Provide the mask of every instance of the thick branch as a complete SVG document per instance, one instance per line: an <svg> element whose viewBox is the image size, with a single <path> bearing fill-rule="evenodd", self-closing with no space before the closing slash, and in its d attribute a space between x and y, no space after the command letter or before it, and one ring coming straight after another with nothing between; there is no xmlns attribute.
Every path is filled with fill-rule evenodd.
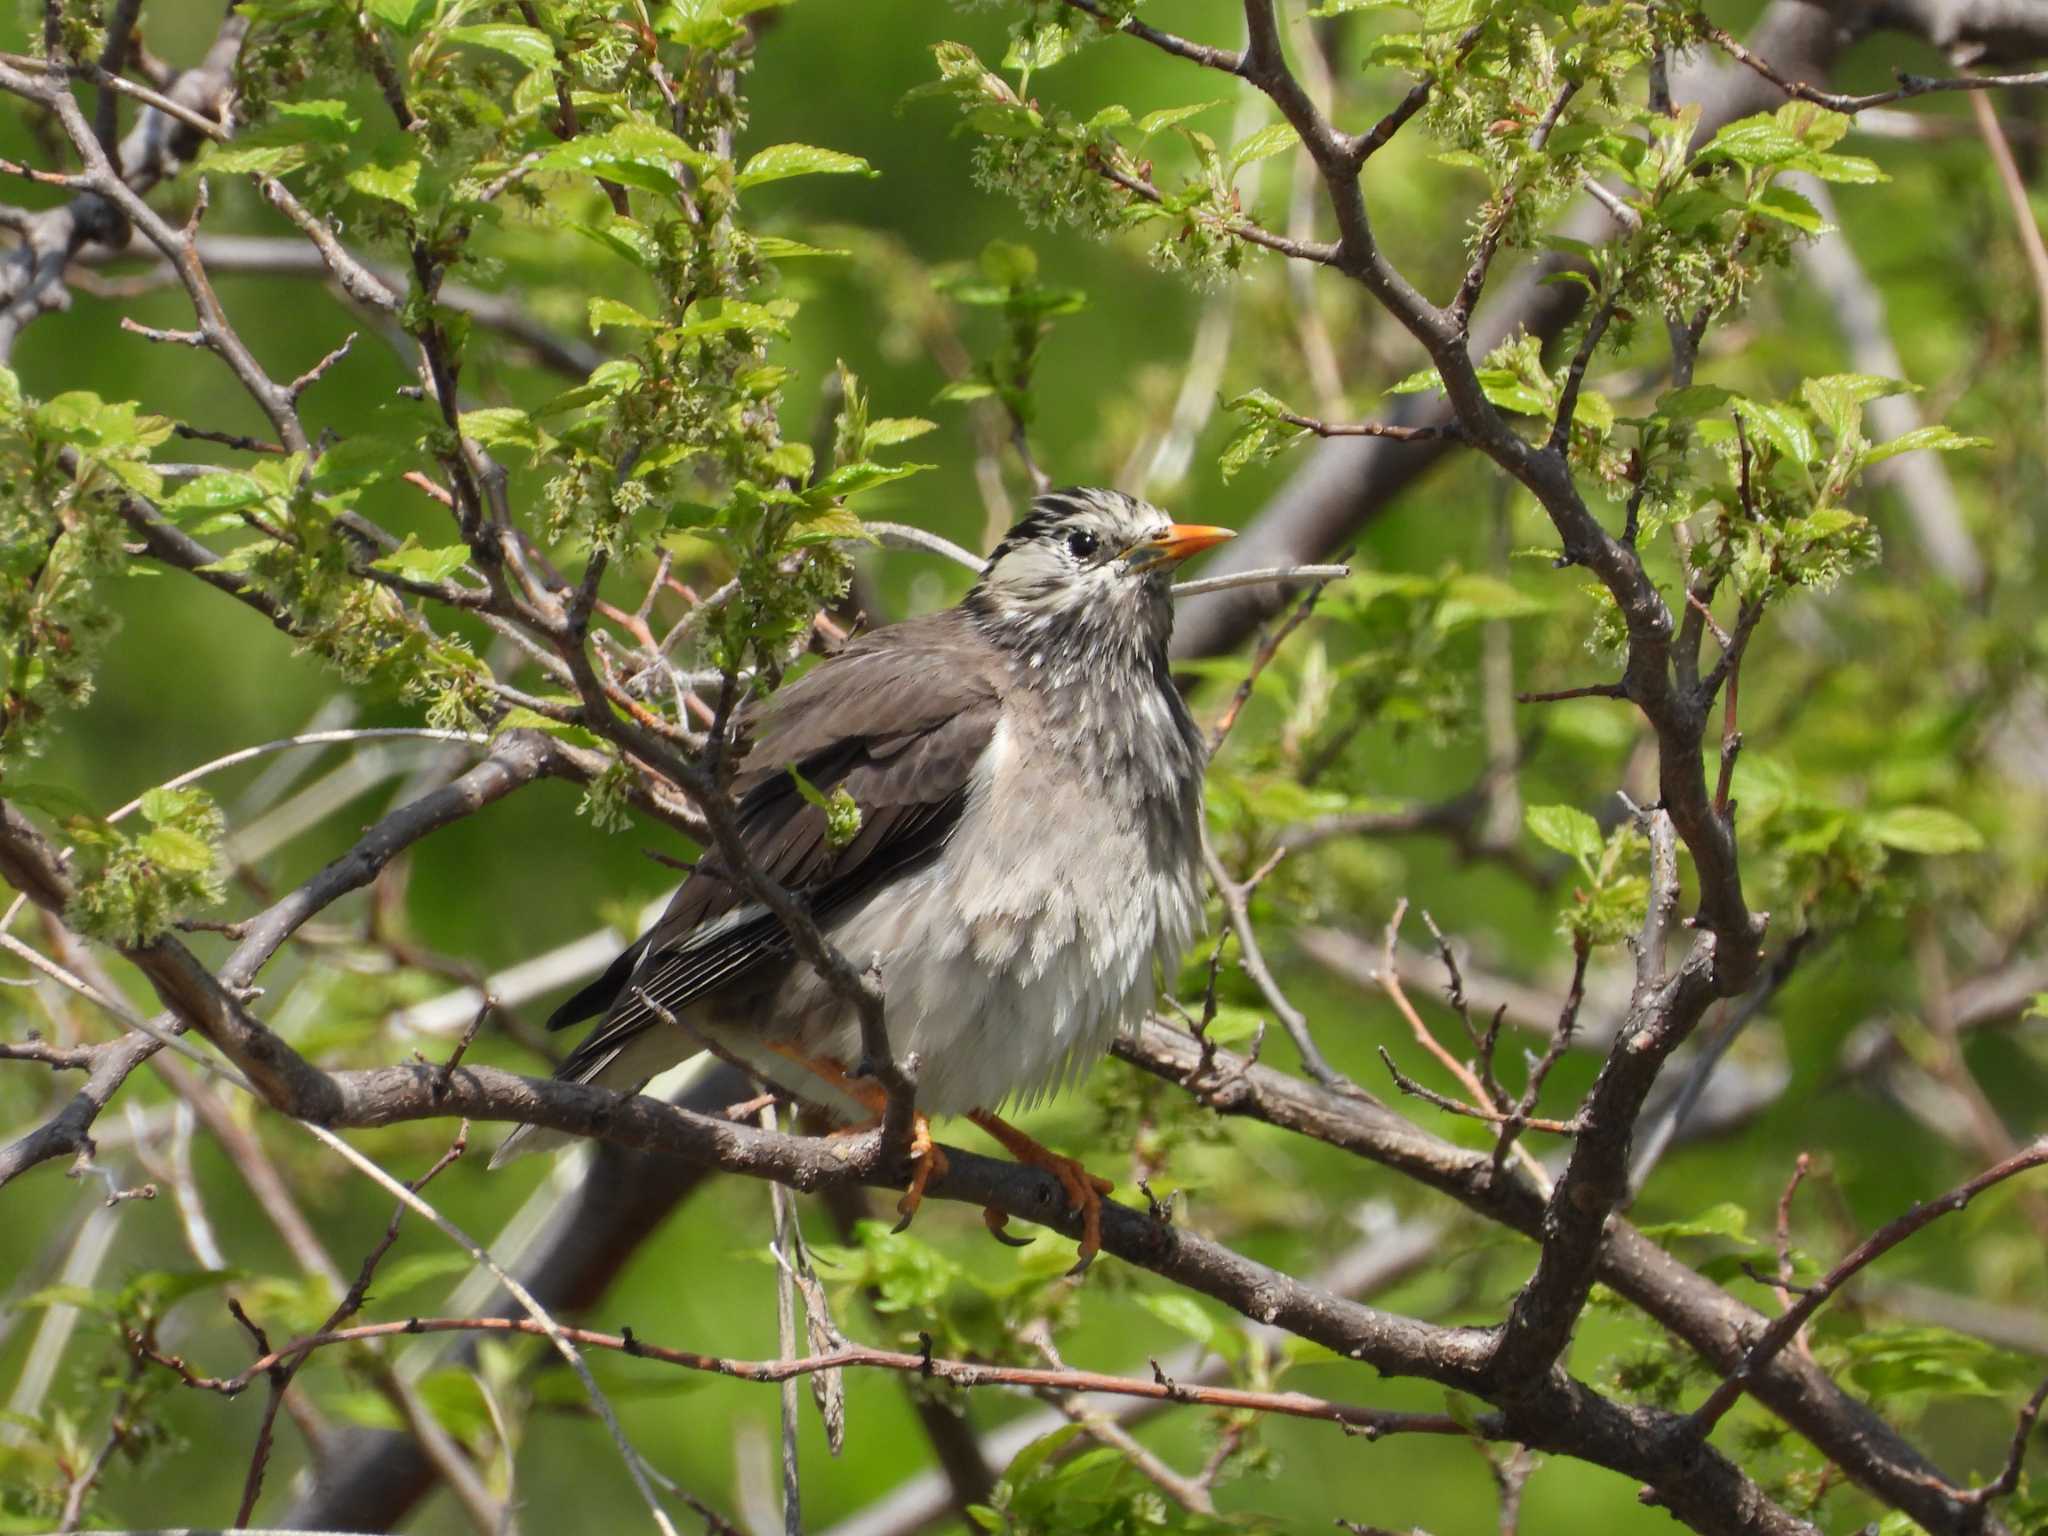
<svg viewBox="0 0 2048 1536"><path fill-rule="evenodd" d="M883 1134L852 1148L842 1140L795 1137L687 1113L643 1097L627 1099L591 1085L529 1079L487 1068L416 1066L324 1073L256 1021L173 939L124 950L179 1015L238 1063L274 1110L333 1126L374 1126L450 1116L526 1123L648 1147L804 1189L853 1180L891 1186L897 1181ZM1128 1261L1383 1370L1486 1395L1491 1339L1481 1330L1438 1327L1340 1299L1152 1217L1110 1203L1103 1212L1103 1245ZM1673 1459L1668 1413L1615 1405L1556 1370L1504 1403L1503 1433L1526 1444L1588 1459L1653 1484L1662 1502L1700 1531L1806 1536L1812 1528L1779 1510L1731 1463L1708 1448ZM939 1198L959 1199L1078 1232L1081 1219L1048 1173L948 1149L949 1166L928 1191ZM0 804L0 870L40 904L61 906L68 887L50 846L12 808Z"/></svg>
<svg viewBox="0 0 2048 1536"><path fill-rule="evenodd" d="M1246 1116L1327 1142L1448 1195L1476 1213L1532 1238L1541 1235L1547 1206L1540 1192L1514 1168L1495 1170L1490 1150L1456 1147L1376 1102L1351 1099L1217 1048L1208 1051L1191 1035L1154 1019L1114 1048L1125 1061L1183 1087L1222 1114ZM1748 1389L1859 1483L1935 1533L1975 1532L1967 1511L1950 1493L1948 1480L1898 1433L1803 1356L1780 1354L1764 1366ZM1596 1276L1723 1371L1732 1370L1769 1321L1617 1218L1607 1221Z"/></svg>

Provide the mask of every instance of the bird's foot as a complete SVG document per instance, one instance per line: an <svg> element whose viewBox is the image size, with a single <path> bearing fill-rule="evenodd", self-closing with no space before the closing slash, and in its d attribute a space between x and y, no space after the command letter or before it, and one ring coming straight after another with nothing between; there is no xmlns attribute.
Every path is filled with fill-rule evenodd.
<svg viewBox="0 0 2048 1536"><path fill-rule="evenodd" d="M977 1109L968 1117L1004 1147L1020 1163L1047 1171L1059 1182L1071 1208L1081 1216L1083 1228L1076 1264L1069 1274L1078 1275L1087 1269L1101 1248L1102 1197L1114 1191L1114 1183L1089 1173L1080 1161L1052 1151L991 1113ZM991 1233L1005 1243L1021 1247L1021 1240L1013 1239L1004 1231L1007 1214L990 1207L983 1215Z"/></svg>
<svg viewBox="0 0 2048 1536"><path fill-rule="evenodd" d="M806 1055L787 1045L772 1044L768 1047L864 1105L872 1117L856 1124L835 1129L827 1134L834 1137L863 1133L883 1124L888 1108L888 1096L877 1082L851 1075L842 1063L830 1057ZM899 1220L893 1231L905 1231L921 1204L928 1183L935 1176L944 1176L948 1166L947 1157L932 1137L928 1118L921 1112L913 1112L909 1156L911 1171L910 1184L898 1203Z"/></svg>
<svg viewBox="0 0 2048 1536"><path fill-rule="evenodd" d="M927 1185L932 1177L945 1175L949 1163L942 1149L932 1139L928 1119L920 1112L913 1116L910 1156L912 1172L909 1186L897 1205L900 1220L892 1230L900 1233L908 1227L920 1206Z"/></svg>

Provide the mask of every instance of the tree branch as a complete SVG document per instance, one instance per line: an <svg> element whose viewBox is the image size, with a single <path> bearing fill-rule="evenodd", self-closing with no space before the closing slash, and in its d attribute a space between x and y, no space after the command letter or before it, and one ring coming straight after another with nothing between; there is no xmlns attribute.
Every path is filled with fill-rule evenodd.
<svg viewBox="0 0 2048 1536"><path fill-rule="evenodd" d="M2004 1181L2048 1163L2048 1135L1940 1196L1915 1206L1869 1236L1819 1280L1804 1290L1796 1302L1762 1331L1740 1361L1690 1417L1691 1428L1702 1437L1708 1436L1759 1372L1788 1345L1807 1321L1855 1274L1944 1215L1962 1210L1978 1195Z"/></svg>

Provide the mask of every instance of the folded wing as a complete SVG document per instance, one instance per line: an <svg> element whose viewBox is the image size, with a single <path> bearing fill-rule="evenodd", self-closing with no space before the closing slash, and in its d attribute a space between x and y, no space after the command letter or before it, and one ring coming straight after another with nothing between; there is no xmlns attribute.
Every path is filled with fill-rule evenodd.
<svg viewBox="0 0 2048 1536"><path fill-rule="evenodd" d="M938 853L961 817L979 764L996 732L999 698L989 650L957 609L866 636L770 697L746 724L752 738L733 786L743 842L758 868L803 898L821 922ZM713 851L700 861L661 919L601 977L562 1006L548 1026L557 1029L604 1010L605 1020L565 1063L559 1075L579 1080L594 1078L659 1017L646 1000L674 1015L711 993L790 962L793 952L779 920L751 897ZM859 830L843 847L831 846L825 811L803 794L791 768L828 797L844 788L861 812Z"/></svg>

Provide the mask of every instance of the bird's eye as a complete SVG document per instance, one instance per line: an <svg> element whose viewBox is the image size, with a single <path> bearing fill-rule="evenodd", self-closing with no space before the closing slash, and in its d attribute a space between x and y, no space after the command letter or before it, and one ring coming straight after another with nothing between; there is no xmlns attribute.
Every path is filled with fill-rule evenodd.
<svg viewBox="0 0 2048 1536"><path fill-rule="evenodd" d="M1099 546L1099 541L1093 533L1085 530L1075 530L1067 535L1066 542L1071 553L1078 559L1087 559L1095 554Z"/></svg>

